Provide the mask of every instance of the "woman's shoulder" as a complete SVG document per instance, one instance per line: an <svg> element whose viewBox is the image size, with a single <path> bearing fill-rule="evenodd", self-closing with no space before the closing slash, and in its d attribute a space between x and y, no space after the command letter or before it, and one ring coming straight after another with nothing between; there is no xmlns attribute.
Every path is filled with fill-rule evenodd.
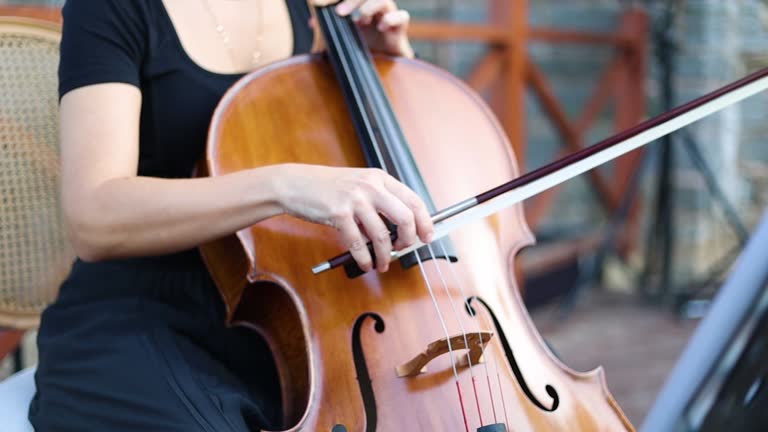
<svg viewBox="0 0 768 432"><path fill-rule="evenodd" d="M144 14L150 9L153 3L160 0L66 0L62 10L65 17L69 13L70 17L82 14L92 15L98 12L110 16L123 16L127 17L131 16Z"/></svg>
<svg viewBox="0 0 768 432"><path fill-rule="evenodd" d="M158 22L162 22L164 11L162 0L67 0L62 8L63 26L63 33L82 33L97 37L112 39L127 40L133 43L141 43L146 41L152 31L156 30Z"/></svg>
<svg viewBox="0 0 768 432"><path fill-rule="evenodd" d="M69 90L90 84L118 81L138 85L139 81L138 71L146 53L153 4L162 0L67 0L62 10L63 28L60 53L59 76L59 91L60 97Z"/></svg>
<svg viewBox="0 0 768 432"><path fill-rule="evenodd" d="M146 30L146 24L153 9L153 4L162 0L67 0L62 10L65 28L80 25L105 30L124 31L129 30L139 32Z"/></svg>

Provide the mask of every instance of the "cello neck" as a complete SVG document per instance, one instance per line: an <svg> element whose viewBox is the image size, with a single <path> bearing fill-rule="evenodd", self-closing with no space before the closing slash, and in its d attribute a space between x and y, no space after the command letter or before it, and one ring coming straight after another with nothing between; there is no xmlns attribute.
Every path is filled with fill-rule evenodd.
<svg viewBox="0 0 768 432"><path fill-rule="evenodd" d="M356 24L348 17L342 17L337 14L332 6L317 7L317 18L327 46L328 60L332 66L354 126L361 149L368 167L378 168L382 169L409 187L420 196L430 213L435 213L437 209L417 165L381 82L377 68ZM426 261L434 257L456 261L455 249L448 239L444 239L442 247L435 248L440 252L435 255L425 247L418 250L419 259L412 253L400 258L401 265L406 269L418 264L419 260ZM362 271L353 264L345 267L348 276L353 277L361 275ZM394 227L390 225L390 231L394 233Z"/></svg>
<svg viewBox="0 0 768 432"><path fill-rule="evenodd" d="M332 6L317 8L317 17L328 48L328 59L333 68L344 97L368 166L383 169L411 188L424 199L429 211L436 211L425 184L412 155L404 135L385 92L371 55L355 23L348 17L342 17L335 13Z"/></svg>

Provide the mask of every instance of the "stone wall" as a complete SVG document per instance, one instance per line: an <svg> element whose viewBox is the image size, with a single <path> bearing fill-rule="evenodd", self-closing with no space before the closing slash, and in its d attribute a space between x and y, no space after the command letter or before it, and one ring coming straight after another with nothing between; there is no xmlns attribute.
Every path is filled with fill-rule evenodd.
<svg viewBox="0 0 768 432"><path fill-rule="evenodd" d="M768 49L768 30L763 19L768 11L765 3L755 0L728 1L708 0L688 0L681 9L673 34L677 44L675 87L677 94L677 103L681 103L735 80L761 67L760 63L768 64L761 53ZM765 118L768 113L768 95L761 94L689 127L690 131L728 198L750 229L768 202L765 195L765 178L768 173L768 149L765 145L766 137ZM693 168L688 153L677 143L675 180L677 235L677 280L682 282L705 273L729 249L737 244L734 233L726 222L720 207L711 197L699 173ZM651 75L652 79L657 76L654 69Z"/></svg>

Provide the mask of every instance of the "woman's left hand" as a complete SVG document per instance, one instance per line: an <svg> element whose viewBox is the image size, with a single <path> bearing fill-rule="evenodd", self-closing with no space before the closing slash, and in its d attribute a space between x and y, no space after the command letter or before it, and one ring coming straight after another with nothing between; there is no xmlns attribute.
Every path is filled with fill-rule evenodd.
<svg viewBox="0 0 768 432"><path fill-rule="evenodd" d="M335 7L338 14L346 17L358 9L360 13L356 21L360 27L368 45L371 50L391 55L413 58L414 52L408 39L407 32L410 16L406 10L399 9L394 0L344 0ZM333 0L313 0L316 5L332 4Z"/></svg>

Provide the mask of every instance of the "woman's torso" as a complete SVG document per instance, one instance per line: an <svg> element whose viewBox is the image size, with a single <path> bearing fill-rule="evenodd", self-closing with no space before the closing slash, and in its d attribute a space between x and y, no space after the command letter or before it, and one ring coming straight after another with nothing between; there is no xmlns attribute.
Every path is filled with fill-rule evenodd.
<svg viewBox="0 0 768 432"><path fill-rule="evenodd" d="M225 327L222 301L196 249L170 255L113 260L94 263L76 261L55 302L44 312L38 337L39 361L36 377L37 393L30 409L30 419L38 430L62 430L62 426L82 430L124 430L129 424L142 424L141 430L158 430L158 425L174 421L207 424L211 430L246 430L277 423L280 416L280 392L270 353L263 341L250 330ZM209 121L220 98L243 74L214 73L192 60L183 47L162 0L69 0L65 6L60 71L60 95L84 85L111 82L136 84L142 93L138 175L168 178L188 178L204 152ZM309 52L312 41L306 0L286 0L293 34L293 54Z"/></svg>

